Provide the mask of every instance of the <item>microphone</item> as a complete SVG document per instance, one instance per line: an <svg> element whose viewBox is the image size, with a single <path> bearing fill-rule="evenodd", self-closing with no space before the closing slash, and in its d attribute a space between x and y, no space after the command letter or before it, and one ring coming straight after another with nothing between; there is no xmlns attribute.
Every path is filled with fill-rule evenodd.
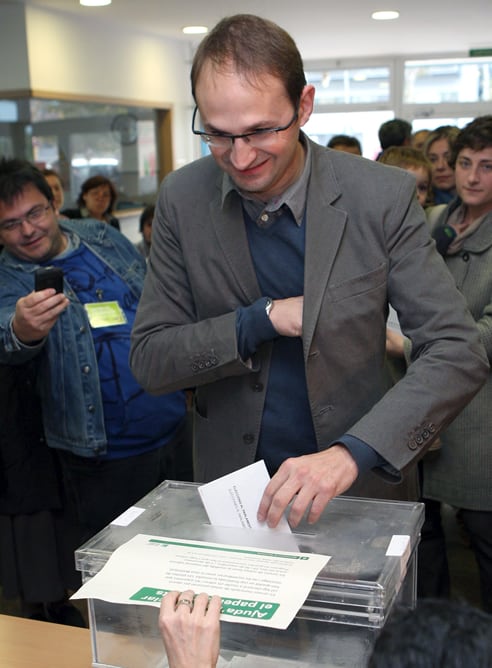
<svg viewBox="0 0 492 668"><path fill-rule="evenodd" d="M433 237L435 241L437 250L442 256L446 255L447 250L450 245L457 235L456 230L452 227L448 225L444 225L436 228L433 232Z"/></svg>

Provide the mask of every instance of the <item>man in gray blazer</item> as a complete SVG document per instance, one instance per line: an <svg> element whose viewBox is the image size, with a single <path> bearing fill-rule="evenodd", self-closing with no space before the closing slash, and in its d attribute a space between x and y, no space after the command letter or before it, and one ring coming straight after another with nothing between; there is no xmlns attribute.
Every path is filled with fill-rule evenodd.
<svg viewBox="0 0 492 668"><path fill-rule="evenodd" d="M205 482L263 458L273 476L264 493L257 517L274 527L290 503L290 523L295 526L309 508L308 522L315 522L330 499L344 492L383 497L399 497L398 483L439 433L475 394L487 376L488 363L474 324L431 240L422 210L416 202L414 178L405 172L314 144L300 131L313 110L314 87L306 84L301 57L292 38L276 24L248 14L224 18L198 46L190 75L196 105L192 130L206 142L212 154L167 176L158 199L148 273L132 336L131 367L137 379L150 393L167 393L179 388L195 388L194 479ZM403 331L412 341L413 359L406 377L390 389L385 370L385 335L389 301L397 311Z"/></svg>

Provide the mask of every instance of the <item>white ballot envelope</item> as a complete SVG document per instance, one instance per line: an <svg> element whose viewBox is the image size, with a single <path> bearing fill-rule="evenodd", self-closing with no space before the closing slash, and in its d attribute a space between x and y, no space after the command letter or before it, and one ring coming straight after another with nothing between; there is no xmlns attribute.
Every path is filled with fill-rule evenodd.
<svg viewBox="0 0 492 668"><path fill-rule="evenodd" d="M261 460L227 475L200 486L198 490L211 524L216 526L233 527L241 527L246 529L265 530L279 532L292 533L286 518L283 516L275 529L271 529L265 522L261 523L257 520L257 512L264 491L270 479L265 463Z"/></svg>

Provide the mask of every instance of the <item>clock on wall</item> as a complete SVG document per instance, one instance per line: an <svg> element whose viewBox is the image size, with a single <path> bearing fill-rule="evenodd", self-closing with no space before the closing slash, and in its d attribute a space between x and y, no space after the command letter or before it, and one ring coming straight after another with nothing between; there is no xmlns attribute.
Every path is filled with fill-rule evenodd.
<svg viewBox="0 0 492 668"><path fill-rule="evenodd" d="M111 129L116 139L123 145L130 145L135 143L138 135L137 122L137 118L132 114L128 113L126 114L119 114L114 117L111 124Z"/></svg>

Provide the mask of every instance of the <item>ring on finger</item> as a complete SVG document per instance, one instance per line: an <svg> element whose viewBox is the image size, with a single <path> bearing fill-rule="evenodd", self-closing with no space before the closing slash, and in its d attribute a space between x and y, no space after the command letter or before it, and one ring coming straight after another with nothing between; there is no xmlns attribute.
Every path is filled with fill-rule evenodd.
<svg viewBox="0 0 492 668"><path fill-rule="evenodd" d="M182 598L184 599L179 599L176 604L176 607L180 605L186 605L191 609L193 606L193 601L189 600L190 599Z"/></svg>

